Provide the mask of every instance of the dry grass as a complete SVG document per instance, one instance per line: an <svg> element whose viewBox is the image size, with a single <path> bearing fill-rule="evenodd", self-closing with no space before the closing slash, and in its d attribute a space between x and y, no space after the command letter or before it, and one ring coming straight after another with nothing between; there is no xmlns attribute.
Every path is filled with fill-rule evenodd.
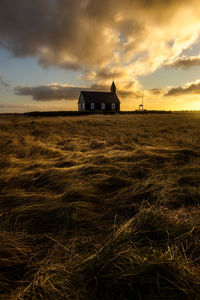
<svg viewBox="0 0 200 300"><path fill-rule="evenodd" d="M0 230L0 299L133 299L200 299L200 147L200 114L172 114L170 115L121 115L37 118L18 116L0 116L0 123Z"/></svg>

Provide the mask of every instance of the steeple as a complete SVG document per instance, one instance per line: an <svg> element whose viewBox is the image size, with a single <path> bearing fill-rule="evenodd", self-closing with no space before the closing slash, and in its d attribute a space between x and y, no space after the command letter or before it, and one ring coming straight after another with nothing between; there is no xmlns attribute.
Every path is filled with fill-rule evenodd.
<svg viewBox="0 0 200 300"><path fill-rule="evenodd" d="M111 93L116 94L116 87L114 82L113 80L111 87Z"/></svg>

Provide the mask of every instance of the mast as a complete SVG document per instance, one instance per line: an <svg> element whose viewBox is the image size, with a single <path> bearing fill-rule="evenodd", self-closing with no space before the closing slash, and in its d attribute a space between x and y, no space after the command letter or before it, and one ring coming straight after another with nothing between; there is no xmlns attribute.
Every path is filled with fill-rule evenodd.
<svg viewBox="0 0 200 300"><path fill-rule="evenodd" d="M142 91L142 109L143 107L143 89Z"/></svg>
<svg viewBox="0 0 200 300"><path fill-rule="evenodd" d="M143 103L144 98L143 89L142 91L142 110L144 110Z"/></svg>

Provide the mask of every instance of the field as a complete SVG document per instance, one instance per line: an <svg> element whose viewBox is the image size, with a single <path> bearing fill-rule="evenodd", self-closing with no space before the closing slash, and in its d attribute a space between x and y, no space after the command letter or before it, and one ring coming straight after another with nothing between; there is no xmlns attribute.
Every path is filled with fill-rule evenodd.
<svg viewBox="0 0 200 300"><path fill-rule="evenodd" d="M125 299L200 299L200 113L174 113L170 115L99 115L75 117L46 117L0 116L0 295L0 299L75 299L79 300L94 299L110 300Z"/></svg>

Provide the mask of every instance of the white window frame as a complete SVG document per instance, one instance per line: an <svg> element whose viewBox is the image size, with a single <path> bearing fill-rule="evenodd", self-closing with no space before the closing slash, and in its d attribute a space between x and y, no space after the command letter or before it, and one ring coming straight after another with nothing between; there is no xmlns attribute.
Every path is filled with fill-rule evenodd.
<svg viewBox="0 0 200 300"><path fill-rule="evenodd" d="M105 110L105 103L101 103L101 109L104 110Z"/></svg>
<svg viewBox="0 0 200 300"><path fill-rule="evenodd" d="M111 106L112 110L116 109L116 107L115 103L112 103Z"/></svg>
<svg viewBox="0 0 200 300"><path fill-rule="evenodd" d="M90 109L93 109L91 110L95 109L95 103L90 103Z"/></svg>

